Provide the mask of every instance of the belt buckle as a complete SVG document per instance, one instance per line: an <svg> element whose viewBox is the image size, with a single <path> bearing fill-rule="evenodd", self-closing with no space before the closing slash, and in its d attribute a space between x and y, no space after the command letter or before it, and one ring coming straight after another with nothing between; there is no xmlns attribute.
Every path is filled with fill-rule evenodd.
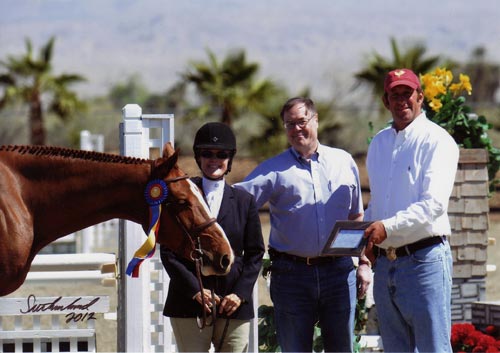
<svg viewBox="0 0 500 353"><path fill-rule="evenodd" d="M306 264L309 266L313 265L310 263L310 261L311 258L310 257L306 257Z"/></svg>
<svg viewBox="0 0 500 353"><path fill-rule="evenodd" d="M397 259L396 250L397 249L393 247L389 247L386 251L386 256L388 260L393 261Z"/></svg>

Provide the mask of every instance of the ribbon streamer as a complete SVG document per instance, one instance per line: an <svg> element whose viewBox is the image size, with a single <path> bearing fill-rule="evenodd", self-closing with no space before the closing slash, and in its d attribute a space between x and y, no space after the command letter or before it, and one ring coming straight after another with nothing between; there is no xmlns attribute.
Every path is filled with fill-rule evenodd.
<svg viewBox="0 0 500 353"><path fill-rule="evenodd" d="M161 205L168 195L168 189L165 182L162 180L156 179L158 180L153 180L148 183L145 190L145 196L146 200L149 205L150 216L148 233L148 237L144 243L135 253L133 258L129 263L126 270L126 274L135 278L139 277L139 270L140 266L145 259L150 258L154 255L156 247L156 240L160 222L160 217L162 208Z"/></svg>

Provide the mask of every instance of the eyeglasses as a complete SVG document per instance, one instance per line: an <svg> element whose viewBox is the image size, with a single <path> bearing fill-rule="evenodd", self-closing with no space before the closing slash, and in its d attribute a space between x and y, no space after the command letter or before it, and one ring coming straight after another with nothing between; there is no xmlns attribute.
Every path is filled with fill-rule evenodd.
<svg viewBox="0 0 500 353"><path fill-rule="evenodd" d="M296 121L292 121L284 122L284 124L283 125L286 130L293 130L297 125L300 129L304 129L316 114L314 114L308 119L301 119Z"/></svg>
<svg viewBox="0 0 500 353"><path fill-rule="evenodd" d="M230 158L231 154L229 151L220 151L214 152L206 150L202 150L200 153L200 155L201 157L209 159L214 158L222 160Z"/></svg>

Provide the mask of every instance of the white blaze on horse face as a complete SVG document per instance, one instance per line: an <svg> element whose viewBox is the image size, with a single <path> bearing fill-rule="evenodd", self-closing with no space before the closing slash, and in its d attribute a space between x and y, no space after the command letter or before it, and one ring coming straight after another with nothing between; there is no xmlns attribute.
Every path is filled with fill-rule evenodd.
<svg viewBox="0 0 500 353"><path fill-rule="evenodd" d="M190 179L187 180L190 186L190 188L192 192L197 198L199 200L200 204L202 204L205 210L209 215L211 214L207 204L206 203L203 196L200 191L200 190Z"/></svg>
<svg viewBox="0 0 500 353"><path fill-rule="evenodd" d="M192 192L198 199L200 203L209 216L210 214L211 216L211 212L208 207L200 190L192 181L188 179L189 184ZM229 245L229 241L224 231L221 226L217 223L213 224L219 229L221 234L223 234L224 238L227 242ZM234 257L234 255L231 251L231 262L232 264Z"/></svg>

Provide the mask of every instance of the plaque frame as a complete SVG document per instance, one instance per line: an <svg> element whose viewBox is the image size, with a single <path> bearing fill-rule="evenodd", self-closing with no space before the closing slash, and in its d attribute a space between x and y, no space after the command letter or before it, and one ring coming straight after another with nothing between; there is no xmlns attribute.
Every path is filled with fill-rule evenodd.
<svg viewBox="0 0 500 353"><path fill-rule="evenodd" d="M324 247L321 256L347 256L360 257L364 255L364 253L368 239L364 237L364 230L374 222L358 221L337 221Z"/></svg>

